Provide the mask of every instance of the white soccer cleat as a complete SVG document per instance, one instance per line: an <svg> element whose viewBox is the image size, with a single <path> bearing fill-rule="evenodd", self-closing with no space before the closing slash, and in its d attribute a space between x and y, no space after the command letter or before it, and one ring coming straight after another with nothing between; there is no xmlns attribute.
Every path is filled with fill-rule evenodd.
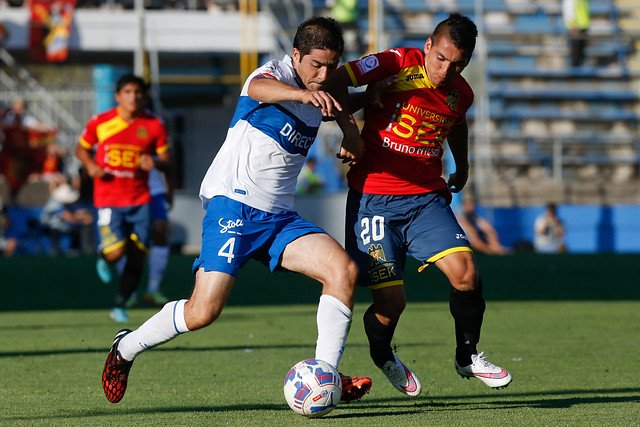
<svg viewBox="0 0 640 427"><path fill-rule="evenodd" d="M394 361L387 361L381 369L382 371L394 387L404 394L411 396L415 396L419 395L422 389L421 383L415 373L411 370L394 354Z"/></svg>
<svg viewBox="0 0 640 427"><path fill-rule="evenodd" d="M485 359L484 352L477 354L471 355L472 364L464 367L459 366L457 361L454 357L454 365L457 372L462 378L469 378L476 377L490 387L497 388L507 387L512 380L512 377L507 370L504 369L491 363Z"/></svg>

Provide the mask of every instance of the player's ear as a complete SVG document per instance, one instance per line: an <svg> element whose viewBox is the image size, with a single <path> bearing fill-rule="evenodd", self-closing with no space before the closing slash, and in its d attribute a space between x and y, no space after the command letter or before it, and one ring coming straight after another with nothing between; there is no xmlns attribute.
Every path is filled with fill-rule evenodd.
<svg viewBox="0 0 640 427"><path fill-rule="evenodd" d="M430 37L426 40L423 51L428 54L432 46L433 42L431 37Z"/></svg>
<svg viewBox="0 0 640 427"><path fill-rule="evenodd" d="M299 64L301 60L301 54L299 49L295 48L293 48L292 51L292 57L294 65L297 64Z"/></svg>

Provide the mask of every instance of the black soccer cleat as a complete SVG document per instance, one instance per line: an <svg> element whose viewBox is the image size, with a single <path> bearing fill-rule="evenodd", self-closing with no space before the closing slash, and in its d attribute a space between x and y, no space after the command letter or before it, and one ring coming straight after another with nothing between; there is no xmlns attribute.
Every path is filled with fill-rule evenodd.
<svg viewBox="0 0 640 427"><path fill-rule="evenodd" d="M117 350L117 346L123 337L132 332L130 329L121 329L115 336L112 346L105 363L102 375L102 385L105 396L111 403L118 403L124 396L126 390L128 377L133 361L127 361L122 358Z"/></svg>

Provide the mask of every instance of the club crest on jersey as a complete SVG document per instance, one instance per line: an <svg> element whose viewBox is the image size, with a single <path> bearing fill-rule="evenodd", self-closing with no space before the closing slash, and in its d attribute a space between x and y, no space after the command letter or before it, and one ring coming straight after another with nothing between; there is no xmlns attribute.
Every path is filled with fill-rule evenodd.
<svg viewBox="0 0 640 427"><path fill-rule="evenodd" d="M446 104L451 110L456 111L460 96L459 92L455 90L453 90L448 93L446 100Z"/></svg>
<svg viewBox="0 0 640 427"><path fill-rule="evenodd" d="M375 55L370 55L356 62L356 66L357 66L361 74L364 74L378 67L379 63L378 59Z"/></svg>
<svg viewBox="0 0 640 427"><path fill-rule="evenodd" d="M145 126L141 126L137 128L137 137L143 139L144 139L148 138L148 131Z"/></svg>
<svg viewBox="0 0 640 427"><path fill-rule="evenodd" d="M375 265L381 261L386 261L386 257L384 251L381 244L372 244L368 249L368 254L371 258L371 265Z"/></svg>

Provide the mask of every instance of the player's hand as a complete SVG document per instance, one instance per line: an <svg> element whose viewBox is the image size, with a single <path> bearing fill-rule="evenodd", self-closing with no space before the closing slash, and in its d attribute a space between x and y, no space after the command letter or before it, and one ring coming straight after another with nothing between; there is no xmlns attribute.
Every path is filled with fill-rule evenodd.
<svg viewBox="0 0 640 427"><path fill-rule="evenodd" d="M106 175L106 171L100 166L96 163L92 163L92 164L87 165L86 170L88 175L92 178L102 178Z"/></svg>
<svg viewBox="0 0 640 427"><path fill-rule="evenodd" d="M140 155L140 169L141 169L147 172L154 168L155 166L155 162L153 158L150 154L146 153L144 153Z"/></svg>
<svg viewBox="0 0 640 427"><path fill-rule="evenodd" d="M344 136L340 149L338 154L337 152L337 158L342 160L342 163L347 163L351 166L355 165L362 157L364 150L364 142L360 135L356 134L355 136Z"/></svg>
<svg viewBox="0 0 640 427"><path fill-rule="evenodd" d="M382 95L386 92L387 88L389 87L397 81L397 77L398 76L394 75L368 85L366 90L367 100L368 104L373 106L377 108L382 108L383 104L381 100Z"/></svg>
<svg viewBox="0 0 640 427"><path fill-rule="evenodd" d="M462 190L466 183L468 179L468 168L464 168L466 169L457 170L453 173L449 175L448 183L447 183L449 190L453 193L457 193Z"/></svg>
<svg viewBox="0 0 640 427"><path fill-rule="evenodd" d="M306 104L310 104L321 110L324 117L335 117L338 111L342 111L342 107L334 97L327 92L321 90L316 91L304 91L302 102Z"/></svg>

